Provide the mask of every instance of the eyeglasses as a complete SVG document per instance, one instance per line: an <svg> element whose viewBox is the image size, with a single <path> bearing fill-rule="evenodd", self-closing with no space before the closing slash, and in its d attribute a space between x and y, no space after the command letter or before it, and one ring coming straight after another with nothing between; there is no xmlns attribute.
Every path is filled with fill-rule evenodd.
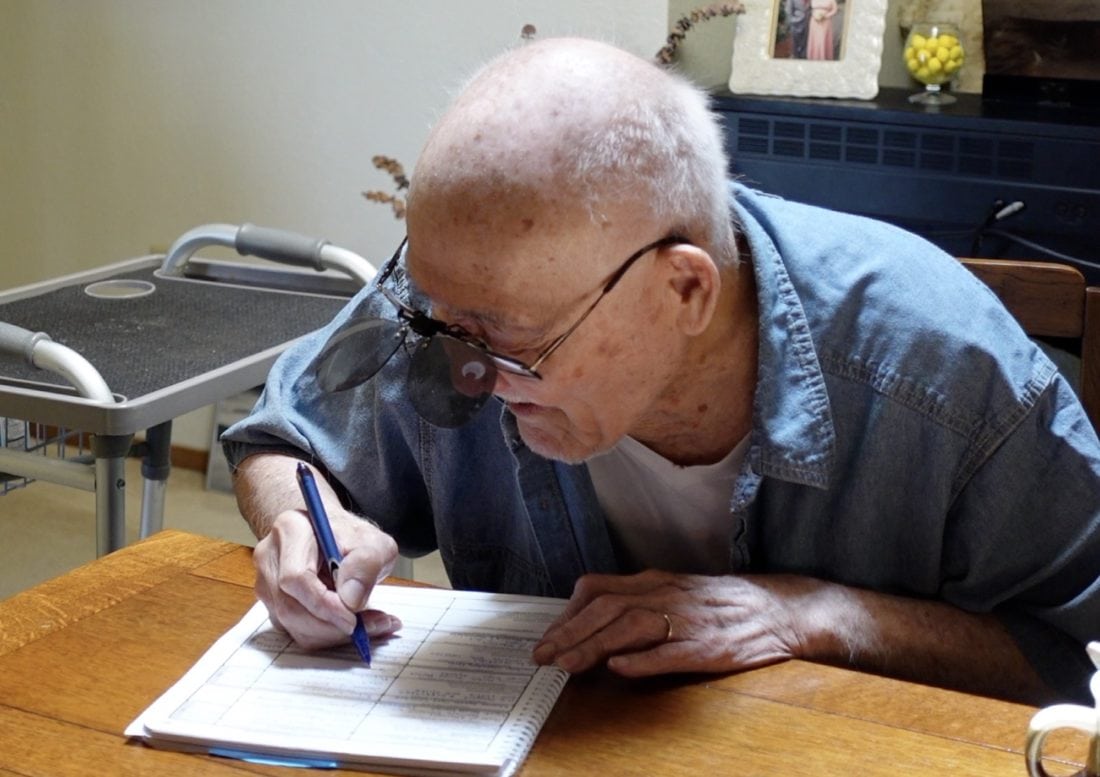
<svg viewBox="0 0 1100 777"><path fill-rule="evenodd" d="M397 320L366 316L353 318L330 337L317 358L315 369L319 384L326 392L339 392L359 385L374 377L406 341L410 331L420 339L413 347L406 384L414 408L425 421L442 428L455 428L471 420L491 398L498 372L542 380L538 369L588 317L603 298L612 291L631 266L652 250L669 245L691 243L684 238L672 234L646 245L627 258L605 283L601 292L572 325L552 341L529 363L496 352L462 327L435 319L405 303L383 284L399 272L399 259L407 243L407 236L378 275L375 288L397 309Z"/></svg>

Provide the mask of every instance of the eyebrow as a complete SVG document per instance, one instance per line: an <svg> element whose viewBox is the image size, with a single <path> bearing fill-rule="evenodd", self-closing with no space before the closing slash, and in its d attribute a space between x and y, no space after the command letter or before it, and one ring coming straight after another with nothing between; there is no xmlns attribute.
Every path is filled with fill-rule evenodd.
<svg viewBox="0 0 1100 777"><path fill-rule="evenodd" d="M546 330L545 325L535 325L525 326L509 320L492 311L475 309L454 309L448 311L452 316L460 320L470 320L476 322L480 325L485 325L510 334L517 334L530 337L543 334Z"/></svg>
<svg viewBox="0 0 1100 777"><path fill-rule="evenodd" d="M542 336L547 330L546 325L523 325L513 320L509 320L493 310L474 308L454 308L444 305L448 310L449 318L454 319L450 323L463 320L490 327L508 334L518 334L522 337L529 337ZM417 285L405 266L405 276L409 284L417 288L420 296L428 301L428 315L435 315L436 300L424 290Z"/></svg>
<svg viewBox="0 0 1100 777"><path fill-rule="evenodd" d="M480 324L484 324L509 333L518 333L528 337L544 335L548 331L546 325L534 325L526 326L507 320L499 314L490 310L471 308L455 308L450 310L452 316L458 319L472 320ZM407 282L416 287L422 296L428 300L430 310L434 306L436 300L426 293L421 287L417 286L408 268L407 260L408 252L407 244L401 254L401 263Z"/></svg>

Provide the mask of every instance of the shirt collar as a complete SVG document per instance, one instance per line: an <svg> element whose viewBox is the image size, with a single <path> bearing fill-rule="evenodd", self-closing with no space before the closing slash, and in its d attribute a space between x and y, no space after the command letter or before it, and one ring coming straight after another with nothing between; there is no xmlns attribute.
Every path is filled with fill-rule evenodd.
<svg viewBox="0 0 1100 777"><path fill-rule="evenodd" d="M766 227L769 220L759 201L767 197L735 184L732 188L731 206L749 245L759 301L759 332L758 381L754 398L752 459L761 474L819 487L828 486L835 460L836 435L825 381L802 302L788 273L786 265Z"/></svg>

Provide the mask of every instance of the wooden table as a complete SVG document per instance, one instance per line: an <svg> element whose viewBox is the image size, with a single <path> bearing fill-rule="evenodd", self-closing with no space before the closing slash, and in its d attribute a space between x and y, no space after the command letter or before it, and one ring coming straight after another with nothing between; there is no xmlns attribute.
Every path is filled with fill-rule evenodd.
<svg viewBox="0 0 1100 777"><path fill-rule="evenodd" d="M601 673L571 679L521 773L526 777L541 775L890 775L1024 775L1022 742L1032 708L799 661L730 676L627 681ZM213 641L239 619L254 600L249 547L167 530L0 603L0 776L159 775L303 774L301 770L247 764L205 756L157 751L126 741L121 733L126 724L185 672ZM1083 742L1068 735L1048 740L1056 756L1085 755Z"/></svg>

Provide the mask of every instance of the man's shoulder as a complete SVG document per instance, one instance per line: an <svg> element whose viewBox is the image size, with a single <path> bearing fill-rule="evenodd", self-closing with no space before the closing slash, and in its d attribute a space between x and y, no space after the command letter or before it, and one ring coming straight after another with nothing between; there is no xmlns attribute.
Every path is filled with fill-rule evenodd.
<svg viewBox="0 0 1100 777"><path fill-rule="evenodd" d="M777 305L795 305L786 313L804 317L822 371L841 381L869 386L884 399L898 401L960 426L979 425L1025 406L1054 376L1052 364L1026 336L993 293L954 258L926 240L894 226L871 219L742 191L736 197L767 234L765 251L774 248L774 257L753 257L782 278L762 277L761 311L774 313ZM789 299L779 301L785 288Z"/></svg>

